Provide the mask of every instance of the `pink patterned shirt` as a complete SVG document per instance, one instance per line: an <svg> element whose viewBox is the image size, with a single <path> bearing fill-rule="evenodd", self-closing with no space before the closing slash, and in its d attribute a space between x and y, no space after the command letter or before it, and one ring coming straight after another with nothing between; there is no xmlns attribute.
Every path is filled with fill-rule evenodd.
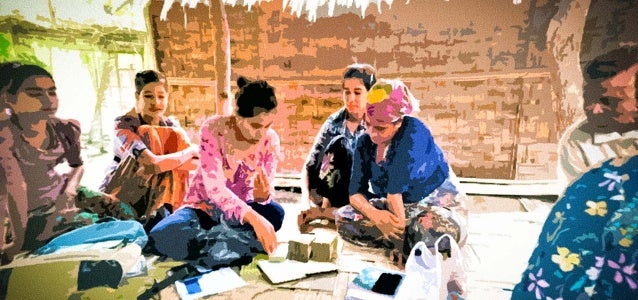
<svg viewBox="0 0 638 300"><path fill-rule="evenodd" d="M235 116L215 116L205 121L201 128L200 137L200 165L195 174L185 201L185 206L201 209L212 216L215 208L223 212L225 219L243 223L244 214L252 208L246 204L254 201L253 194L254 179L258 168L263 168L270 181L274 178L277 164L281 156L279 137L273 129L268 129L265 135L255 147L256 151L243 152L234 148L226 139L236 134L234 128Z"/></svg>

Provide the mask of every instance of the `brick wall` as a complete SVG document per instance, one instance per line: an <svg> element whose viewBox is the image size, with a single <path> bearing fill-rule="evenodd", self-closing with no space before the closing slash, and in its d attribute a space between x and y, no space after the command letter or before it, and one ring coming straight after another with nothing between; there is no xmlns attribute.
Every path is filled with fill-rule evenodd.
<svg viewBox="0 0 638 300"><path fill-rule="evenodd" d="M540 48L529 18L536 8L529 2L514 6L510 1L413 1L407 5L396 0L391 9L384 6L380 15L374 6L369 8L365 17L352 13L338 13L332 18L319 18L313 23L281 11L281 4L276 1L253 6L250 12L245 8L226 6L230 26L233 80L240 75L267 80L276 87L282 118L275 126L281 137L283 151L286 158L280 166L280 172L298 172L321 125L327 116L341 107L340 78L343 67L355 61L373 63L381 77L401 77L421 101L421 111L417 115L428 125L459 176L483 178L522 179L542 179L555 178L557 132L556 127L556 104L552 97L547 50ZM209 7L200 5L193 9L174 6L167 22L159 21L159 10L163 1L153 0L150 10L159 68L170 76L193 82L176 87L172 97L177 104L171 112L180 118L194 120L213 113L217 92L206 88L205 83L215 79L212 59L214 44L211 33L214 23L208 19ZM185 92L187 87L198 92Z"/></svg>

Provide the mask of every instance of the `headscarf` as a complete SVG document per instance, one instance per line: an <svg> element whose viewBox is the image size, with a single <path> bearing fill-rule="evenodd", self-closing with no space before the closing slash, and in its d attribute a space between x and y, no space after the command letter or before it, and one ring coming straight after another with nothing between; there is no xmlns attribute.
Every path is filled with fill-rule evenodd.
<svg viewBox="0 0 638 300"><path fill-rule="evenodd" d="M404 83L398 79L388 80L390 79L381 79L368 91L366 110L368 116L377 120L389 123L394 122L404 116L418 111L419 107L417 99L412 94Z"/></svg>

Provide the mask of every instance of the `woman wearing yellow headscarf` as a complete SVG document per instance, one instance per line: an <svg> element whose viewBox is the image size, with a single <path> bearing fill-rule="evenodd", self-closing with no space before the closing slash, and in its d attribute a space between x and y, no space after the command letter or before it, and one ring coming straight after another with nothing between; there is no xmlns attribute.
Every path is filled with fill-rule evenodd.
<svg viewBox="0 0 638 300"><path fill-rule="evenodd" d="M366 126L366 133L360 137L354 152L352 173L349 189L349 198L350 204L337 210L337 229L344 239L363 246L384 247L391 253L403 252L404 257L408 256L412 247L421 240L431 247L436 239L444 234L450 234L461 247L466 240L467 232L466 224L467 214L464 204L465 195L459 191L457 182L441 150L436 144L427 126L417 118L409 115L418 109L418 103L404 83L399 80L379 80L368 92L365 118ZM445 277L442 282L448 281L448 293L463 296L462 283Z"/></svg>

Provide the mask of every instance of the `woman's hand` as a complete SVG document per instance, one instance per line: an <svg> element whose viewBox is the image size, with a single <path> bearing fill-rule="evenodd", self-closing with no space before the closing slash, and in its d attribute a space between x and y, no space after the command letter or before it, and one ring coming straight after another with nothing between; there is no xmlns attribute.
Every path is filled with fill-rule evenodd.
<svg viewBox="0 0 638 300"><path fill-rule="evenodd" d="M194 157L193 157L183 164L175 169L175 170L182 171L191 171L195 170L199 167L200 163L198 158Z"/></svg>
<svg viewBox="0 0 638 300"><path fill-rule="evenodd" d="M67 217L72 217L79 212L80 209L75 206L75 201L77 194L77 189L73 188L67 187L62 195L58 199L56 202L56 209L60 215Z"/></svg>
<svg viewBox="0 0 638 300"><path fill-rule="evenodd" d="M270 183L268 178L264 170L260 167L257 171L255 177L254 184L253 197L256 202L262 202L267 201L270 197Z"/></svg>
<svg viewBox="0 0 638 300"><path fill-rule="evenodd" d="M406 226L404 218L400 218L395 215L389 211L385 210L381 210L375 209L369 216L369 218L373 223L383 234L384 238L388 239L392 238L396 239L401 240Z"/></svg>
<svg viewBox="0 0 638 300"><path fill-rule="evenodd" d="M162 172L174 170L185 164L189 164L184 169L190 170L194 167L191 161L199 158L199 146L195 144L192 144L188 147L179 151L167 154L157 155L148 149L144 149L137 158L137 162L139 163L139 168L136 173L138 177L141 177L145 183L151 176Z"/></svg>
<svg viewBox="0 0 638 300"><path fill-rule="evenodd" d="M84 166L79 166L74 168L73 167L69 174L69 178L67 184L63 193L56 201L56 209L63 214L76 214L79 210L75 204L76 197L78 193L77 191L79 187L80 181L84 173Z"/></svg>
<svg viewBox="0 0 638 300"><path fill-rule="evenodd" d="M193 144L191 145L183 151L185 151L185 155L190 156L187 158L199 158L199 152L200 148L199 145Z"/></svg>
<svg viewBox="0 0 638 300"><path fill-rule="evenodd" d="M76 197L77 195L77 189L76 187L72 187L69 185L66 186L68 187L64 190L64 194L69 198L72 199Z"/></svg>
<svg viewBox="0 0 638 300"><path fill-rule="evenodd" d="M13 258L19 253L19 249L14 242L4 244L0 250L0 265L5 265L13 261Z"/></svg>
<svg viewBox="0 0 638 300"><path fill-rule="evenodd" d="M252 225L252 226L255 231L258 240L262 245L265 251L270 254L275 250L278 244L276 234L274 228L270 222L253 210L249 210L244 217L247 222Z"/></svg>

